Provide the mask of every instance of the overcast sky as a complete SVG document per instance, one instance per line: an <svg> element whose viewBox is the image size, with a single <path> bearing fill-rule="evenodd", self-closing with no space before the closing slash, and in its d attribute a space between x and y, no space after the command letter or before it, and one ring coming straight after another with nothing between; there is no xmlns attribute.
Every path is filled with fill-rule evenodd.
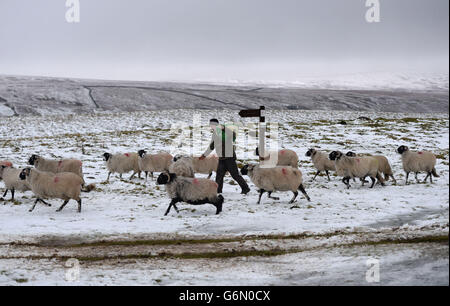
<svg viewBox="0 0 450 306"><path fill-rule="evenodd" d="M449 35L449 0L381 0L381 23L368 23L365 19L365 0L131 0L80 0L81 10L80 23L67 23L65 17L66 11L65 0L0 0L0 74L15 74L139 80L224 80L231 79L254 80L293 80L299 77L342 73L384 71L448 71Z"/></svg>

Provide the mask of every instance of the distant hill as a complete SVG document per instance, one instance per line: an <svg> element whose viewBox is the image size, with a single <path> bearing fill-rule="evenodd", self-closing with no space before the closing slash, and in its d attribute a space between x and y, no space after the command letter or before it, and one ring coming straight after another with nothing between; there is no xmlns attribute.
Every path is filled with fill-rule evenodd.
<svg viewBox="0 0 450 306"><path fill-rule="evenodd" d="M427 113L432 112L449 112L449 90L438 89L432 90L382 89L372 90L301 88L291 86L285 87L247 84L243 86L229 85L153 82L110 81L18 76L0 76L0 116L62 114L96 112L121 112L147 110L172 109L235 109L252 108L264 105L269 109L341 110Z"/></svg>

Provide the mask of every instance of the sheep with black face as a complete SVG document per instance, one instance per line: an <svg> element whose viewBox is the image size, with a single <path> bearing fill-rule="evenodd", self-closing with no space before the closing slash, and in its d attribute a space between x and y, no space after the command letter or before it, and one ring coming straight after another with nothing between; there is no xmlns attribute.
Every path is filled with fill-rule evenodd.
<svg viewBox="0 0 450 306"><path fill-rule="evenodd" d="M130 153L126 153L122 154L120 153L116 154L104 153L103 158L106 163L106 165L108 172L107 182L109 182L110 175L113 173L119 173L120 179L122 179L122 174L127 173L132 171L133 173L130 178L130 180L134 178L137 173L140 178L140 170L138 160L139 157L137 153L132 152Z"/></svg>
<svg viewBox="0 0 450 306"><path fill-rule="evenodd" d="M216 214L219 214L222 210L224 199L222 195L218 195L217 190L217 185L214 181L207 179L182 177L175 174L176 173L162 172L157 179L157 184L166 186L166 191L171 200L171 201L165 215L169 213L172 205L178 213L179 212L176 204L180 202L185 202L194 205L211 204L216 207Z"/></svg>
<svg viewBox="0 0 450 306"><path fill-rule="evenodd" d="M327 154L318 150L312 148L307 151L305 155L309 157L311 157L311 159L315 168L316 168L317 172L314 177L313 180L323 171L325 171L327 175L329 182L330 180L329 171L335 171L336 169L334 162L329 159Z"/></svg>
<svg viewBox="0 0 450 306"><path fill-rule="evenodd" d="M300 170L289 166L263 167L256 165L249 164L244 166L241 170L241 175L248 175L253 183L259 188L259 194L258 205L261 201L261 197L267 191L270 199L279 200L279 198L270 196L274 191L291 191L295 194L289 203L294 203L298 195L298 191L299 189L310 202L310 199L305 190L303 185L302 174Z"/></svg>
<svg viewBox="0 0 450 306"><path fill-rule="evenodd" d="M343 176L342 182L346 184L347 188L351 188L349 182L350 178L360 178L363 182L366 177L370 177L372 181L372 184L370 188L374 187L376 180L384 187L384 181L378 170L379 166L378 162L375 158L369 157L357 157L355 158L344 155L341 151L334 151L329 154L330 160L334 161L338 175Z"/></svg>
<svg viewBox="0 0 450 306"><path fill-rule="evenodd" d="M439 176L435 168L436 162L436 157L433 153L426 151L421 151L417 152L411 151L407 146L403 145L397 148L397 152L401 155L403 167L406 174L406 184L408 184L408 179L410 171L415 173L416 182L419 182L417 176L419 172L426 172L427 176L425 177L424 182L426 181L429 176L431 184L432 182L432 177L439 177Z"/></svg>

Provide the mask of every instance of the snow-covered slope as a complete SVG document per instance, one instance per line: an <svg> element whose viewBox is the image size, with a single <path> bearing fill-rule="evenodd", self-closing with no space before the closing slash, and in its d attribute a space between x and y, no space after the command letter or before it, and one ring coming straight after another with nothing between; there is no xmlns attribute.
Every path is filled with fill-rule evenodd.
<svg viewBox="0 0 450 306"><path fill-rule="evenodd" d="M84 113L182 109L239 109L257 107L264 105L269 109L338 110L404 112L448 112L448 75L439 79L427 78L405 79L397 78L399 84L390 78L379 77L372 80L355 76L334 80L320 79L294 83L250 83L240 82L233 84L221 84L142 82L106 81L35 77L0 76L0 116L23 115L73 114ZM388 83L390 87L379 84ZM411 85L405 89L404 84Z"/></svg>

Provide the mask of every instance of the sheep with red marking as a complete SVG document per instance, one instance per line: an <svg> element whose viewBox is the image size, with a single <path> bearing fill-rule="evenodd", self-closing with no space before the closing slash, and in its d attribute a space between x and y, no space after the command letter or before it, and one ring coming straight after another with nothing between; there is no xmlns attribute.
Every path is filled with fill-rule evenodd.
<svg viewBox="0 0 450 306"><path fill-rule="evenodd" d="M45 158L35 154L33 154L30 158L28 162L29 164L34 166L37 170L41 171L54 173L69 172L76 174L83 178L82 163L80 160L74 159L61 159L57 160L45 159Z"/></svg>
<svg viewBox="0 0 450 306"><path fill-rule="evenodd" d="M407 146L402 145L396 150L401 155L403 167L406 174L406 184L408 184L408 179L410 171L415 173L416 182L419 182L417 175L420 172L426 172L427 176L425 177L424 182L426 182L427 178L430 177L430 181L432 184L432 177L439 177L439 176L435 168L436 162L436 157L433 153L426 151L415 152L410 150Z"/></svg>
<svg viewBox="0 0 450 306"><path fill-rule="evenodd" d="M134 171L130 178L130 180L134 178L136 174L140 174L139 161L138 163L139 155L136 153L120 153L116 154L104 153L103 158L106 163L106 165L108 172L108 177L106 182L109 182L110 175L113 173L119 173L121 180L122 178L122 174L127 173Z"/></svg>
<svg viewBox="0 0 450 306"><path fill-rule="evenodd" d="M182 177L175 174L176 173L162 172L157 179L157 184L162 185L166 185L166 190L171 200L171 201L165 215L169 213L172 206L179 212L176 204L180 202L185 202L192 205L211 204L216 207L216 214L219 214L222 210L222 206L224 199L222 195L218 195L217 190L218 185L214 181L207 179Z"/></svg>
<svg viewBox="0 0 450 306"><path fill-rule="evenodd" d="M149 171L153 180L153 172L159 172L168 171L169 167L172 163L173 156L171 154L164 152L153 154L149 154L144 150L139 150L138 153L139 157L138 162L140 171L145 171L145 178L147 182L148 175Z"/></svg>
<svg viewBox="0 0 450 306"><path fill-rule="evenodd" d="M13 164L11 162L4 160L5 161L0 161L0 166L11 167L13 167Z"/></svg>
<svg viewBox="0 0 450 306"><path fill-rule="evenodd" d="M244 166L241 170L241 175L248 175L253 183L259 188L259 197L258 204L260 203L262 195L266 192L268 192L268 197L277 200L280 198L272 197L271 194L276 191L293 191L294 196L289 203L294 203L298 195L298 189L302 192L308 201L311 201L305 190L303 185L302 174L300 170L289 166L263 167L259 165L253 165L249 164Z"/></svg>
<svg viewBox="0 0 450 306"><path fill-rule="evenodd" d="M298 168L299 160L297 153L295 151L288 149L280 149L282 150L271 152L269 152L269 154L263 157L259 157L261 161L267 161L273 159L274 159L275 155L278 157L276 166L290 166L294 168ZM257 147L255 151L256 156L259 156L259 148Z"/></svg>
<svg viewBox="0 0 450 306"><path fill-rule="evenodd" d="M372 157L350 157L345 155L339 151L334 151L329 154L329 159L335 162L336 170L338 175L343 176L342 182L350 189L349 178L360 178L364 182L365 177L370 177L372 181L372 184L370 188L374 187L376 180L384 187L384 180L379 172L379 165L378 160Z"/></svg>
<svg viewBox="0 0 450 306"><path fill-rule="evenodd" d="M64 204L56 211L61 211L69 201L72 199L78 202L78 212L81 212L81 205L82 203L80 195L84 181L79 175L68 172L56 173L56 174L49 172L43 172L36 169L26 168L21 171L19 176L21 180L26 181L37 198L29 212L33 211L37 203L40 202L48 206L52 206L43 199L49 198L53 199L55 198L64 200Z"/></svg>

